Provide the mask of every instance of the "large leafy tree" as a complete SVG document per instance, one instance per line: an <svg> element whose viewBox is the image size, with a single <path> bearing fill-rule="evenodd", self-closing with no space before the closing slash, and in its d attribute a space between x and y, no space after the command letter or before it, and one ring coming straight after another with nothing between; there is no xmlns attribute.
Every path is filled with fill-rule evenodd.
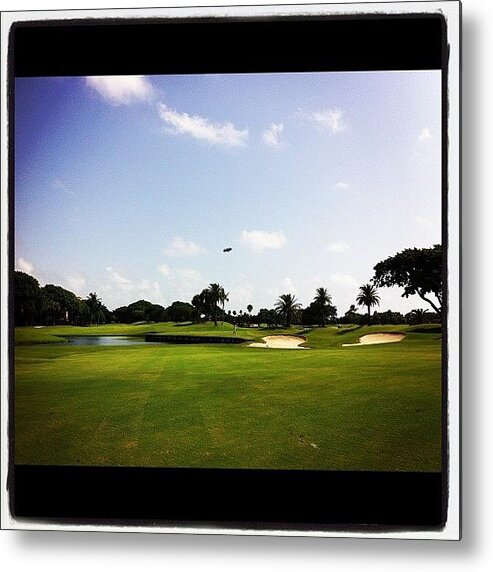
<svg viewBox="0 0 493 572"><path fill-rule="evenodd" d="M163 322L167 321L167 314L166 309L161 305L157 304L153 304L148 310L146 314L146 318L148 321L159 322Z"/></svg>
<svg viewBox="0 0 493 572"><path fill-rule="evenodd" d="M301 305L291 293L280 295L275 305L275 309L277 313L284 323L286 327L290 327L293 322L298 316L301 309Z"/></svg>
<svg viewBox="0 0 493 572"><path fill-rule="evenodd" d="M265 324L269 327L273 327L277 324L278 316L275 310L271 309L261 308L258 313L257 320L259 324Z"/></svg>
<svg viewBox="0 0 493 572"><path fill-rule="evenodd" d="M142 299L128 305L127 309L129 316L130 323L136 322L143 321L147 320L147 315L152 306L151 302Z"/></svg>
<svg viewBox="0 0 493 572"><path fill-rule="evenodd" d="M61 311L61 307L59 303L53 298L43 292L42 291L41 298L41 302L40 307L43 318L43 322L48 325L56 325L58 320L60 319Z"/></svg>
<svg viewBox="0 0 493 572"><path fill-rule="evenodd" d="M51 284L47 284L41 290L42 302L41 307L46 322L54 324L59 323L76 323L80 322L81 308L80 300L74 293L59 286Z"/></svg>
<svg viewBox="0 0 493 572"><path fill-rule="evenodd" d="M166 308L166 311L168 319L174 322L187 322L192 320L194 316L194 306L186 302L178 301L174 301L170 306Z"/></svg>
<svg viewBox="0 0 493 572"><path fill-rule="evenodd" d="M316 291L316 295L314 299L315 306L317 310L319 326L325 327L330 316L331 304L332 300L326 288L322 287L318 287Z"/></svg>
<svg viewBox="0 0 493 572"><path fill-rule="evenodd" d="M416 294L430 305L434 311L441 315L443 299L442 270L442 245L434 245L433 247L420 249L416 248L404 250L377 264L374 268L375 274L372 282L378 287L384 287L398 286L404 288L403 298ZM431 299L430 295L434 295L436 300Z"/></svg>
<svg viewBox="0 0 493 572"><path fill-rule="evenodd" d="M380 298L378 294L375 286L371 284L366 284L361 286L358 294L356 298L358 305L367 307L367 324L370 325L371 315L371 307L380 304Z"/></svg>
<svg viewBox="0 0 493 572"><path fill-rule="evenodd" d="M13 293L14 297L14 321L15 325L34 325L36 316L36 308L40 300L40 289L38 281L30 275L20 271L14 271Z"/></svg>
<svg viewBox="0 0 493 572"><path fill-rule="evenodd" d="M133 323L143 321L150 321L159 322L166 321L166 311L164 307L158 304L152 304L151 302L144 300L139 300L128 305L117 308L113 311L114 318L120 323Z"/></svg>
<svg viewBox="0 0 493 572"><path fill-rule="evenodd" d="M78 308L78 314L77 323L80 325L88 325L90 321L90 310L86 300L84 299L78 298L79 307Z"/></svg>

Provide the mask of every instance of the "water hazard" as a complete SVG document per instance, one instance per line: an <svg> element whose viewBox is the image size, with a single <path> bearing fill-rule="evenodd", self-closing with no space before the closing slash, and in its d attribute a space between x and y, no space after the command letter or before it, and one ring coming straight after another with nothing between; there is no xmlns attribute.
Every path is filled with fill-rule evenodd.
<svg viewBox="0 0 493 572"><path fill-rule="evenodd" d="M66 344L75 345L82 345L113 346L136 345L146 345L151 343L145 341L144 337L126 336L65 336L67 340Z"/></svg>

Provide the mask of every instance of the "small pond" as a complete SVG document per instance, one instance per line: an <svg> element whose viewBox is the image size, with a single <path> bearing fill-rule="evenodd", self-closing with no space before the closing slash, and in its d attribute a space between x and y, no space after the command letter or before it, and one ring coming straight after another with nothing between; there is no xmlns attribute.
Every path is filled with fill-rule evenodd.
<svg viewBox="0 0 493 572"><path fill-rule="evenodd" d="M65 336L67 340L66 344L75 345L85 345L112 346L135 345L151 344L145 341L144 337L126 336Z"/></svg>

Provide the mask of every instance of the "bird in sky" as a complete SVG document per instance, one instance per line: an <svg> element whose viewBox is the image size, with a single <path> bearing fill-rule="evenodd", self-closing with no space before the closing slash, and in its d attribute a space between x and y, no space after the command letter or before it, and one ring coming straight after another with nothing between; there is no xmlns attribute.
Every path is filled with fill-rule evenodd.
<svg viewBox="0 0 493 572"><path fill-rule="evenodd" d="M228 248L224 248L223 251L224 252L228 252L232 251L232 248L230 247L226 247Z"/></svg>

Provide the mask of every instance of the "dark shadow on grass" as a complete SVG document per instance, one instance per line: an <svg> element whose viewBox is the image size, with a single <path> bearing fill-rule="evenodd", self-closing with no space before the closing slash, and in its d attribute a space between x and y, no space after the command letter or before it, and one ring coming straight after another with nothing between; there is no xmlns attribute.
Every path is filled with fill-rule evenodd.
<svg viewBox="0 0 493 572"><path fill-rule="evenodd" d="M441 326L437 325L438 326L428 327L430 328L426 327L419 326L414 328L411 328L407 331L410 333L432 334L441 334L442 330Z"/></svg>
<svg viewBox="0 0 493 572"><path fill-rule="evenodd" d="M342 335L356 331L362 328L364 326L360 325L356 325L356 326L349 328L345 328L340 330L335 334L338 335Z"/></svg>

